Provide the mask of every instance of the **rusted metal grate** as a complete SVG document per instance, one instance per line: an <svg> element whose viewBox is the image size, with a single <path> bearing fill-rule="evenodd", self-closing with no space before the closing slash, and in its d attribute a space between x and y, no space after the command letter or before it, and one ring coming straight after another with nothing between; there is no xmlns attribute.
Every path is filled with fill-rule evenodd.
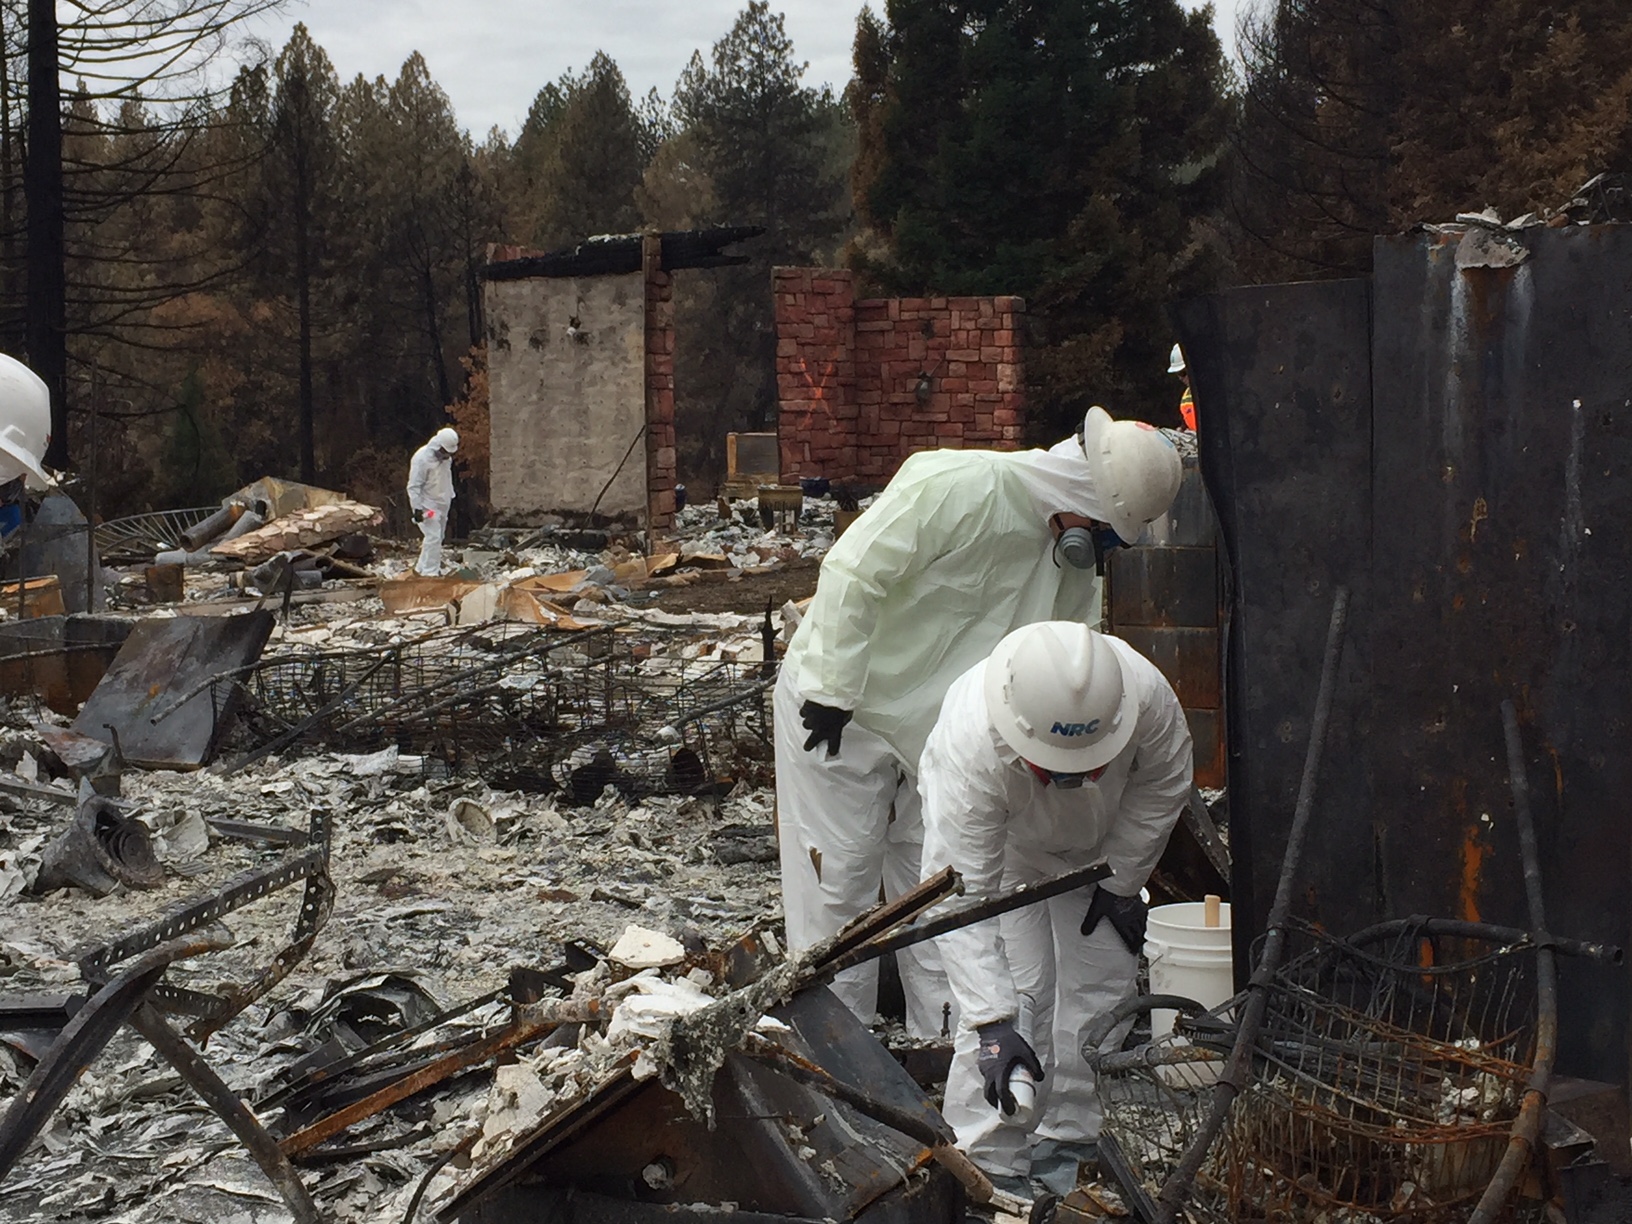
<svg viewBox="0 0 1632 1224"><path fill-rule="evenodd" d="M1407 931L1375 946L1338 941L1304 928L1306 950L1274 977L1254 1057L1254 1082L1237 1098L1198 1178L1187 1211L1197 1221L1411 1220L1429 1224L1467 1219L1503 1157L1524 1092L1535 1045L1534 944L1434 938ZM1136 1175L1153 1196L1196 1135L1233 1036L1233 1001L1197 1020L1181 1020L1172 1036L1098 1059L1107 1130ZM1540 1217L1540 1205L1518 1200L1510 1218Z"/></svg>

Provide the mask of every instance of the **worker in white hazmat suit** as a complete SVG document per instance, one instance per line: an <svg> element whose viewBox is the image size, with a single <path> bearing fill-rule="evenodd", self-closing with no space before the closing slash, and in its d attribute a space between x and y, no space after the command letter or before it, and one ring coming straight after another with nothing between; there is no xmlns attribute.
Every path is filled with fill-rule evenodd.
<svg viewBox="0 0 1632 1224"><path fill-rule="evenodd" d="M1180 484L1181 461L1167 437L1141 422L1116 422L1097 406L1088 412L1082 432L1045 451L929 451L909 456L891 483L826 555L814 599L790 642L774 694L777 802L786 934L796 951L831 935L884 896L892 898L919 881L922 826L915 777L919 757L947 686L1019 625L1062 617L1097 624L1101 599L1097 560L1168 509ZM930 1037L942 1031L952 999L931 944L898 953L911 1033ZM833 989L864 1021L874 1018L877 968L868 964L839 975Z"/></svg>
<svg viewBox="0 0 1632 1224"><path fill-rule="evenodd" d="M925 876L948 865L962 873L966 898L978 900L1106 859L1112 874L1101 882L963 929L937 940L961 1018L943 1108L963 1150L990 1175L1002 1179L1032 1179L1063 1195L1075 1184L1078 1162L1091 1156L1102 1116L1092 1073L1080 1053L1078 1034L1084 1026L1133 994L1147 908L1140 895L1192 788L1192 742L1181 705L1161 671L1126 643L1077 623L1049 622L1019 628L951 685L921 759ZM1013 1095L1017 1069L1036 1084ZM1027 1091L1035 1091L1034 1108L1025 1109Z"/></svg>
<svg viewBox="0 0 1632 1224"><path fill-rule="evenodd" d="M459 436L452 427L444 427L412 455L407 486L408 501L423 537L422 547L415 569L420 575L435 576L442 572L442 541L454 495L452 460L459 447Z"/></svg>

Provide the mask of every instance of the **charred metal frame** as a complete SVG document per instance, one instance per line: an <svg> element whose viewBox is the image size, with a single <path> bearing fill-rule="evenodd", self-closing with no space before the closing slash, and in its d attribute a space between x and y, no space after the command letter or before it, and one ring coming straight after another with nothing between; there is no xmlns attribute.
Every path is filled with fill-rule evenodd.
<svg viewBox="0 0 1632 1224"><path fill-rule="evenodd" d="M272 658L215 680L212 699L221 710L237 699L254 749L230 768L279 750L375 751L390 745L440 763L452 772L477 771L496 785L539 791L572 786L576 770L591 767L584 786L591 800L610 782L637 794L698 791L717 776L720 753L745 735L769 745L767 692L772 682L759 663L677 659L672 675L643 668L635 648L683 640L677 633L640 626L605 626L566 634L517 623L496 622L372 650L318 652Z"/></svg>

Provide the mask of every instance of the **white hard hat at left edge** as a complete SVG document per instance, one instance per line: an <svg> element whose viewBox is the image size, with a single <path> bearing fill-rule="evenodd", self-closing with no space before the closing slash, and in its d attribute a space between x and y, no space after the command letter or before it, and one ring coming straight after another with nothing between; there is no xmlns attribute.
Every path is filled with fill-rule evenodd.
<svg viewBox="0 0 1632 1224"><path fill-rule="evenodd" d="M41 463L51 442L51 414L50 393L45 383L23 363L0 353L0 483L8 482L20 476L28 476L30 487L49 487L53 482Z"/></svg>

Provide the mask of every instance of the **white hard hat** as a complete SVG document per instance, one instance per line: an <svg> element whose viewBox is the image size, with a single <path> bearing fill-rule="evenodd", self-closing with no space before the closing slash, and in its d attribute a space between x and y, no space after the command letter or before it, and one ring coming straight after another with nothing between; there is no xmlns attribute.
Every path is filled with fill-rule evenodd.
<svg viewBox="0 0 1632 1224"><path fill-rule="evenodd" d="M51 440L51 414L50 393L45 383L24 364L0 353L0 484L27 474L44 487L52 483L41 462Z"/></svg>
<svg viewBox="0 0 1632 1224"><path fill-rule="evenodd" d="M1030 624L1007 635L990 655L985 676L985 696L989 720L1002 739L1027 762L1056 773L1086 773L1108 764L1131 740L1137 719L1133 677L1120 655L1101 634L1078 622L1053 621Z"/></svg>
<svg viewBox="0 0 1632 1224"><path fill-rule="evenodd" d="M450 427L443 427L433 436L432 443L441 449L450 453L457 453L459 445L459 437L456 431Z"/></svg>
<svg viewBox="0 0 1632 1224"><path fill-rule="evenodd" d="M1114 421L1101 406L1089 409L1084 423L1082 441L1091 476L1100 499L1102 514L1123 541L1132 545L1148 523L1168 511L1177 493L1183 476L1183 464L1171 440L1156 427L1138 420Z"/></svg>
<svg viewBox="0 0 1632 1224"><path fill-rule="evenodd" d="M1169 374L1176 374L1183 373L1187 370L1185 359L1180 345L1176 343L1172 348L1170 356Z"/></svg>

